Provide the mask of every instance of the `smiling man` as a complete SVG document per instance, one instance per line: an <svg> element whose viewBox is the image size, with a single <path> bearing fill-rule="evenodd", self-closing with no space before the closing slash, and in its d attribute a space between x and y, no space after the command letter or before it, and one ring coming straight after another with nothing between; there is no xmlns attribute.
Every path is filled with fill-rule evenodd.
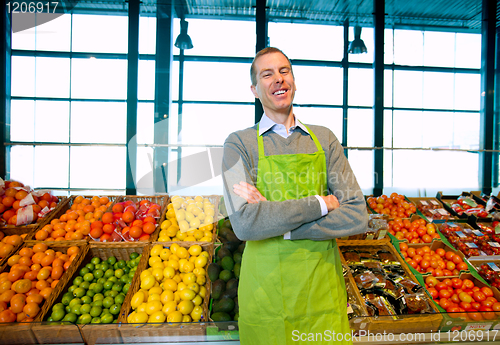
<svg viewBox="0 0 500 345"><path fill-rule="evenodd" d="M368 219L364 198L338 140L329 128L303 124L295 117L292 105L296 89L292 66L287 56L277 48L268 47L258 52L251 66L251 91L262 103L265 112L260 122L252 127L231 134L224 143L223 174L225 202L233 228L239 239L247 242L243 256L238 293L240 344L297 344L294 334L318 334L315 344L333 342L326 332L336 331L337 342L351 343L346 307L346 294L339 253L335 238L366 232Z"/></svg>

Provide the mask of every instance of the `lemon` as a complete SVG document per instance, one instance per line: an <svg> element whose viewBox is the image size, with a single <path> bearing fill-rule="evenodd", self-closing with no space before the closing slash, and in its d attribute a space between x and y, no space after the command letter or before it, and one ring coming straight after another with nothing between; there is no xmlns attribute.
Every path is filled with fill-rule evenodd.
<svg viewBox="0 0 500 345"><path fill-rule="evenodd" d="M141 280L141 289L149 290L151 288L155 285L156 280L154 276L152 275L150 275Z"/></svg>
<svg viewBox="0 0 500 345"><path fill-rule="evenodd" d="M170 249L166 248L164 248L160 253L160 257L163 261L168 260L168 259L171 254L171 253Z"/></svg>
<svg viewBox="0 0 500 345"><path fill-rule="evenodd" d="M162 259L158 256L152 256L150 257L148 262L150 267L153 267L154 263L158 262L162 262Z"/></svg>
<svg viewBox="0 0 500 345"><path fill-rule="evenodd" d="M200 289L200 286L196 283L192 283L188 285L187 288L195 292L196 294L199 293Z"/></svg>
<svg viewBox="0 0 500 345"><path fill-rule="evenodd" d="M144 301L144 295L141 291L137 291L133 296L130 303L131 303L131 307L134 309L137 309Z"/></svg>
<svg viewBox="0 0 500 345"><path fill-rule="evenodd" d="M193 242L197 240L196 239L193 235L189 236L188 235L185 239L184 237L184 241L187 241L185 242L189 241Z"/></svg>
<svg viewBox="0 0 500 345"><path fill-rule="evenodd" d="M210 224L214 222L213 216L210 216L208 214L204 220L203 224Z"/></svg>
<svg viewBox="0 0 500 345"><path fill-rule="evenodd" d="M185 220L189 223L194 219L195 219L195 216L190 212L186 211L186 216Z"/></svg>
<svg viewBox="0 0 500 345"><path fill-rule="evenodd" d="M187 285L183 282L179 282L181 283L178 283L177 287L177 291L179 291L183 290L187 288Z"/></svg>
<svg viewBox="0 0 500 345"><path fill-rule="evenodd" d="M208 208L205 208L205 212L204 212L206 216L206 218L205 219L209 217L214 217L215 213L214 209L210 207L206 207Z"/></svg>
<svg viewBox="0 0 500 345"><path fill-rule="evenodd" d="M194 238L195 236L196 240L200 240L203 236L204 238L204 232L200 230L196 230L194 234Z"/></svg>
<svg viewBox="0 0 500 345"><path fill-rule="evenodd" d="M202 221L206 218L206 214L204 212L200 212L197 216L197 218L201 221Z"/></svg>
<svg viewBox="0 0 500 345"><path fill-rule="evenodd" d="M184 247L179 247L176 252L175 254L181 259L183 258L187 259L189 256L189 254L186 248Z"/></svg>
<svg viewBox="0 0 500 345"><path fill-rule="evenodd" d="M181 209L177 209L175 213L176 219L180 226L181 221L185 220L186 214L185 210Z"/></svg>
<svg viewBox="0 0 500 345"><path fill-rule="evenodd" d="M181 301L179 293L179 291L175 291L177 292L174 292L174 300L177 304Z"/></svg>
<svg viewBox="0 0 500 345"><path fill-rule="evenodd" d="M154 245L150 252L150 255L153 256L159 256L160 252L163 250L163 246L159 244L155 245Z"/></svg>
<svg viewBox="0 0 500 345"><path fill-rule="evenodd" d="M175 276L175 272L174 268L168 266L164 268L163 273L164 279L166 278L170 278L170 279L174 277ZM168 262L167 263L168 265Z"/></svg>
<svg viewBox="0 0 500 345"><path fill-rule="evenodd" d="M134 323L146 323L148 320L148 314L145 312L136 312L135 320Z"/></svg>
<svg viewBox="0 0 500 345"><path fill-rule="evenodd" d="M141 289L137 292L139 292L143 293L144 297L144 301L147 301L147 299L149 296L149 290Z"/></svg>
<svg viewBox="0 0 500 345"><path fill-rule="evenodd" d="M170 255L168 260L172 260L179 261L179 257L177 255L173 254Z"/></svg>
<svg viewBox="0 0 500 345"><path fill-rule="evenodd" d="M163 306L162 311L167 316L173 312L175 312L177 307L177 304L174 300L166 302Z"/></svg>
<svg viewBox="0 0 500 345"><path fill-rule="evenodd" d="M179 270L180 272L184 272L184 271L183 267L186 262L188 262L188 260L184 258L182 259L180 259L179 262Z"/></svg>
<svg viewBox="0 0 500 345"><path fill-rule="evenodd" d="M166 289L161 293L160 298L160 300L164 306L167 302L173 301L174 299L174 294L172 290Z"/></svg>
<svg viewBox="0 0 500 345"><path fill-rule="evenodd" d="M148 315L152 315L153 313L157 311L161 311L163 305L160 300L153 300L155 301L150 301L146 303L146 310L145 310Z"/></svg>
<svg viewBox="0 0 500 345"><path fill-rule="evenodd" d="M170 237L166 236L159 236L158 241L161 242L169 242L171 241Z"/></svg>
<svg viewBox="0 0 500 345"><path fill-rule="evenodd" d="M186 208L186 213L191 213L191 214L193 213L193 209L196 207L197 207L194 202L192 202L188 204Z"/></svg>
<svg viewBox="0 0 500 345"><path fill-rule="evenodd" d="M196 306L198 306L202 304L203 300L200 295L196 295L192 300L193 304Z"/></svg>
<svg viewBox="0 0 500 345"><path fill-rule="evenodd" d="M189 261L185 262L183 266L182 265L184 272L189 273L187 272L192 272L194 270L195 266L195 264Z"/></svg>
<svg viewBox="0 0 500 345"><path fill-rule="evenodd" d="M152 275L151 271L149 270L146 270L142 271L140 275L140 279L141 281L145 279L147 276Z"/></svg>
<svg viewBox="0 0 500 345"><path fill-rule="evenodd" d="M183 315L181 323L182 322L191 322L192 320L190 316L191 315Z"/></svg>
<svg viewBox="0 0 500 345"><path fill-rule="evenodd" d="M154 294L161 294L163 291L164 290L160 287L154 287L152 288L148 291L149 295Z"/></svg>
<svg viewBox="0 0 500 345"><path fill-rule="evenodd" d="M165 220L161 223L160 228L161 230L165 230L172 225L172 222L169 220Z"/></svg>
<svg viewBox="0 0 500 345"><path fill-rule="evenodd" d="M166 213L167 220L168 219L175 218L175 209L174 211L173 207L169 209Z"/></svg>
<svg viewBox="0 0 500 345"><path fill-rule="evenodd" d="M196 279L196 283L199 285L205 285L206 281L206 277L204 276L197 276Z"/></svg>
<svg viewBox="0 0 500 345"><path fill-rule="evenodd" d="M212 231L206 230L207 231L203 231L204 238L205 237L213 237Z"/></svg>
<svg viewBox="0 0 500 345"><path fill-rule="evenodd" d="M136 315L139 313L143 312L145 313L146 311L147 303L142 303L136 310L137 314Z"/></svg>
<svg viewBox="0 0 500 345"><path fill-rule="evenodd" d="M154 293L149 295L147 303L148 302L157 300L161 302L161 299L160 294Z"/></svg>
<svg viewBox="0 0 500 345"><path fill-rule="evenodd" d="M127 318L127 322L130 323L135 323L136 321L135 322L136 313L134 310Z"/></svg>
<svg viewBox="0 0 500 345"><path fill-rule="evenodd" d="M168 227L166 231L167 231L167 235L170 237L175 237L177 232L179 229L180 228L176 225L170 225L172 226Z"/></svg>
<svg viewBox="0 0 500 345"><path fill-rule="evenodd" d="M204 256L200 256L196 258L194 265L197 268L201 268L205 267L208 261L208 259Z"/></svg>
<svg viewBox="0 0 500 345"><path fill-rule="evenodd" d="M204 300L207 294L207 290L205 286L201 285L200 284L200 289L198 293Z"/></svg>
<svg viewBox="0 0 500 345"><path fill-rule="evenodd" d="M190 272L185 274L182 280L186 285L190 285L188 284L192 283L196 282L196 275L194 273Z"/></svg>
<svg viewBox="0 0 500 345"><path fill-rule="evenodd" d="M198 241L203 242L213 242L213 239L214 238L205 236L203 237Z"/></svg>
<svg viewBox="0 0 500 345"><path fill-rule="evenodd" d="M177 234L176 235L177 238L181 241L185 241L186 236L187 238L187 233L185 232L183 232L179 230Z"/></svg>
<svg viewBox="0 0 500 345"><path fill-rule="evenodd" d="M152 276L159 282L163 280L163 264L162 262L161 265L162 268L154 268L152 272Z"/></svg>
<svg viewBox="0 0 500 345"><path fill-rule="evenodd" d="M168 266L173 268L174 270L178 270L179 268L179 262L174 260L169 260L168 262Z"/></svg>
<svg viewBox="0 0 500 345"><path fill-rule="evenodd" d="M175 209L176 211L180 209L181 207L181 203L179 201L175 201L171 204L173 204L174 211Z"/></svg>
<svg viewBox="0 0 500 345"><path fill-rule="evenodd" d="M195 306L190 314L191 317L193 321L198 321L200 320L202 316L203 310L201 306Z"/></svg>
<svg viewBox="0 0 500 345"><path fill-rule="evenodd" d="M168 314L167 318L167 322L172 323L178 323L182 321L182 318L183 314L179 311L173 311L172 313Z"/></svg>
<svg viewBox="0 0 500 345"><path fill-rule="evenodd" d="M176 291L178 288L178 284L174 279L168 278L164 280L161 285L164 290Z"/></svg>
<svg viewBox="0 0 500 345"><path fill-rule="evenodd" d="M183 280L182 279L179 274L176 274L172 279L178 283L179 283Z"/></svg>
<svg viewBox="0 0 500 345"><path fill-rule="evenodd" d="M208 260L209 256L209 253L206 251L202 251L200 254L200 256L205 256Z"/></svg>
<svg viewBox="0 0 500 345"><path fill-rule="evenodd" d="M180 247L177 243L173 243L170 247L171 252L176 255L176 252L179 247Z"/></svg>
<svg viewBox="0 0 500 345"><path fill-rule="evenodd" d="M180 291L179 292L179 296L181 299L182 300L188 300L190 301L194 299L196 295L196 293L192 290L187 288Z"/></svg>
<svg viewBox="0 0 500 345"><path fill-rule="evenodd" d="M196 267L193 271L193 272L197 277L200 276L204 276L206 275L206 271L205 268L201 267Z"/></svg>
<svg viewBox="0 0 500 345"><path fill-rule="evenodd" d="M183 220L179 221L179 226L181 233L187 232L189 228L189 224L186 220Z"/></svg>
<svg viewBox="0 0 500 345"><path fill-rule="evenodd" d="M195 196L194 201L197 202L203 202L203 197L198 195L199 196Z"/></svg>
<svg viewBox="0 0 500 345"><path fill-rule="evenodd" d="M163 270L164 266L165 265L161 262L155 262L151 268L152 268L152 275L154 275L154 269L158 269L159 268Z"/></svg>
<svg viewBox="0 0 500 345"><path fill-rule="evenodd" d="M163 323L166 319L166 315L160 310L153 313L149 316L148 323Z"/></svg>
<svg viewBox="0 0 500 345"><path fill-rule="evenodd" d="M194 307L194 303L190 300L183 300L178 304L177 309L184 315L186 315L191 313Z"/></svg>

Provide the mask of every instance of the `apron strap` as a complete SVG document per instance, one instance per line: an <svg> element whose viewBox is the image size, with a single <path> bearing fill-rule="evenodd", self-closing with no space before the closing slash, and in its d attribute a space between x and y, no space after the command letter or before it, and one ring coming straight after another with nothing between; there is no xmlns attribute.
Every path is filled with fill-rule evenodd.
<svg viewBox="0 0 500 345"><path fill-rule="evenodd" d="M323 151L323 149L320 144L319 141L315 135L309 127L301 122L301 121L297 119L297 121L298 121L305 126L311 136L313 140L316 145L318 151Z"/></svg>

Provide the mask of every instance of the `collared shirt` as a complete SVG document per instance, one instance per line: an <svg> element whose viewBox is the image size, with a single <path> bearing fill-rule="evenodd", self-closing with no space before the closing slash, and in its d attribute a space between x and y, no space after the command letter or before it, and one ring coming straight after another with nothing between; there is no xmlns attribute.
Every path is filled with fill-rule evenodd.
<svg viewBox="0 0 500 345"><path fill-rule="evenodd" d="M284 138L288 138L298 127L308 134L309 132L305 125L304 125L294 117L294 121L295 125L289 128L289 130L286 129L285 125L276 123L272 120L264 113L259 124L259 134L260 136L269 130L273 131ZM319 202L321 207L322 216L325 216L328 212L327 208L326 203L319 195L315 195ZM284 234L284 239L290 239L291 235L291 231Z"/></svg>

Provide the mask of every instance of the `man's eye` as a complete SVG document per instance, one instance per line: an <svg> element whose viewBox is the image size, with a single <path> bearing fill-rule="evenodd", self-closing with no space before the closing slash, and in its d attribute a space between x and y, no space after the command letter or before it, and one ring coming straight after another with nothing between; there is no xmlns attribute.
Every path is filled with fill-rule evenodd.
<svg viewBox="0 0 500 345"><path fill-rule="evenodd" d="M272 75L269 73L267 73L262 76L265 78L269 77Z"/></svg>

